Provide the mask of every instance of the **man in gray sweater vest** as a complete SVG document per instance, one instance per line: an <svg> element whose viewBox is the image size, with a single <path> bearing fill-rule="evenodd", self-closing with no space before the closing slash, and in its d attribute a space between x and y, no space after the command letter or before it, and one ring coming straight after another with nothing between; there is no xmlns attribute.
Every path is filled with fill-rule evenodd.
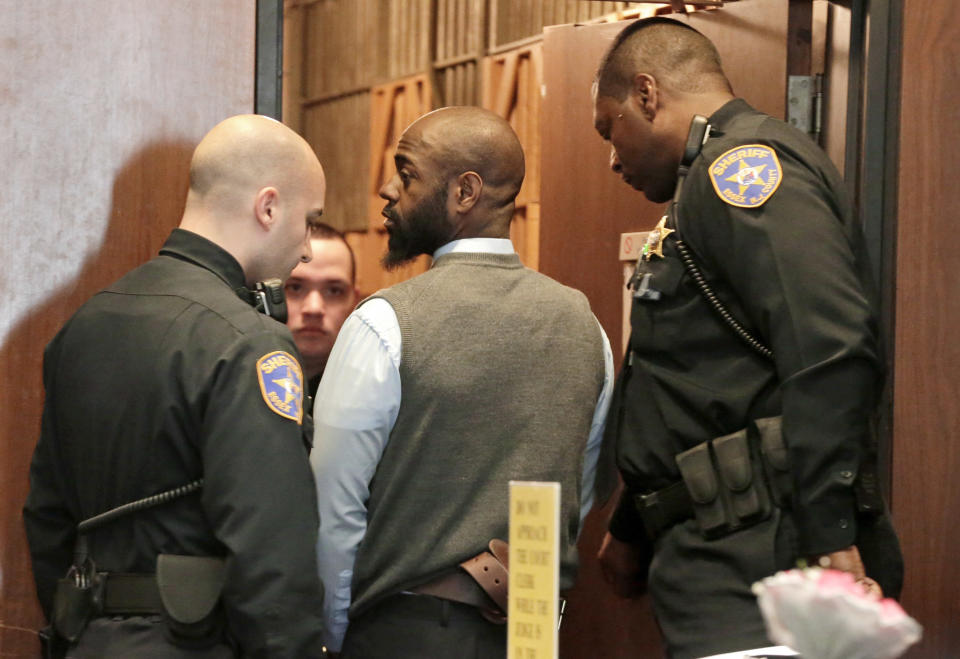
<svg viewBox="0 0 960 659"><path fill-rule="evenodd" d="M609 403L612 361L609 343L582 294L522 266L509 239L509 227L524 174L523 150L507 121L480 108L445 108L421 117L401 135L395 159L398 173L380 189L390 243L383 263L389 268L424 253L434 256L430 271L373 295L347 319L336 342L317 394L315 444L311 457L317 485L321 524L318 558L327 596L324 608L328 648L347 657L502 657L505 653L505 625L493 622L501 611L459 565L484 551L491 539L508 536L508 483L511 479L561 482L561 588L573 585L577 565L576 542L583 515L589 510L603 420Z"/></svg>

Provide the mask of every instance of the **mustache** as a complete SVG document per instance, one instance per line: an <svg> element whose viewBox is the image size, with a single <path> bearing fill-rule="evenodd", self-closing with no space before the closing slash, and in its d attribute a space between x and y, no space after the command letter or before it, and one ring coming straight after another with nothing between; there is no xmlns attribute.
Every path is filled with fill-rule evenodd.
<svg viewBox="0 0 960 659"><path fill-rule="evenodd" d="M396 221L400 219L399 213L395 209L393 204L389 204L384 207L381 214L385 216L389 219Z"/></svg>

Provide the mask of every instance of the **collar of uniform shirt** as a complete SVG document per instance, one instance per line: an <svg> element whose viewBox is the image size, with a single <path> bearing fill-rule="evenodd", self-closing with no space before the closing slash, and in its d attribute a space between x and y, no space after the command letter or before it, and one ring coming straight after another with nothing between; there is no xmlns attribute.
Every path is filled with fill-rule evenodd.
<svg viewBox="0 0 960 659"><path fill-rule="evenodd" d="M452 241L437 249L432 256L434 260L446 254L454 252L508 254L514 254L515 250L511 240L507 238L465 238Z"/></svg>

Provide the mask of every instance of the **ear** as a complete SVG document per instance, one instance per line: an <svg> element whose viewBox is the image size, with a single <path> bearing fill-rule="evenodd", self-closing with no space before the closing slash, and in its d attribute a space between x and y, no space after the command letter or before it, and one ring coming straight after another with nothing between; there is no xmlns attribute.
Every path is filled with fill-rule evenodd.
<svg viewBox="0 0 960 659"><path fill-rule="evenodd" d="M479 200L483 185L483 181L479 174L473 171L469 171L459 175L457 179L456 197L455 201L456 205L456 212L461 213L465 213L472 209Z"/></svg>
<svg viewBox="0 0 960 659"><path fill-rule="evenodd" d="M654 119L657 113L659 101L659 90L656 79L652 75L644 73L637 73L634 77L631 92L631 96L642 114L650 121Z"/></svg>
<svg viewBox="0 0 960 659"><path fill-rule="evenodd" d="M274 225L278 218L279 194L276 188L272 187L266 187L259 190L255 196L254 205L254 211L257 222L264 230L268 230Z"/></svg>

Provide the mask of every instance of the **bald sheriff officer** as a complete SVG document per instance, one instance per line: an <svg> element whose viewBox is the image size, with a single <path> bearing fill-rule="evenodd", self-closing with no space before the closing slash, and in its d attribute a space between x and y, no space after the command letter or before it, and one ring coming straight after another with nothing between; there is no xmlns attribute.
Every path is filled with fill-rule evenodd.
<svg viewBox="0 0 960 659"><path fill-rule="evenodd" d="M212 129L196 148L190 167L190 187L180 227L173 231L158 256L91 298L47 346L44 363L45 403L41 435L30 470L30 491L24 513L39 601L72 657L319 657L322 652L321 592L314 553L319 520L302 431L303 376L290 333L284 325L254 309L250 289L258 280L287 277L298 261L311 259L307 228L323 211L326 184L320 163L304 139L267 117L244 115L227 119ZM189 494L116 517L85 532L86 554L74 557L79 523L119 506L172 490ZM104 588L103 608L84 606L83 588L98 579ZM66 590L56 586L74 562L76 578ZM202 489L179 488L203 478ZM163 580L164 601L158 596L157 580Z"/></svg>

